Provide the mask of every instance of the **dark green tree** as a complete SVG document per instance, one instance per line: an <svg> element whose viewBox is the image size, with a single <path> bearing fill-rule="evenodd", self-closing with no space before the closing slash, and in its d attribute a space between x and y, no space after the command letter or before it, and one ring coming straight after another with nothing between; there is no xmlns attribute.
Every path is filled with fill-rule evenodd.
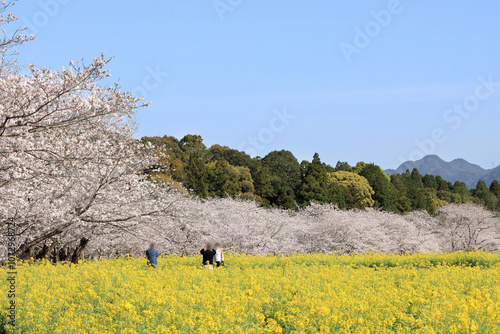
<svg viewBox="0 0 500 334"><path fill-rule="evenodd" d="M272 206L279 206L288 208L295 207L296 195L301 182L302 174L300 164L291 152L284 150L271 152L262 159L262 167L267 167L271 177L273 188L273 199L270 201ZM280 196L284 196L284 198L280 200Z"/></svg>
<svg viewBox="0 0 500 334"><path fill-rule="evenodd" d="M489 189L484 181L480 180L477 184L475 189L473 189L473 195L478 198L482 200L486 200L486 199L491 193Z"/></svg>
<svg viewBox="0 0 500 334"><path fill-rule="evenodd" d="M351 171L352 169L348 162L344 162L338 161L335 168L335 171Z"/></svg>
<svg viewBox="0 0 500 334"><path fill-rule="evenodd" d="M437 190L438 186L436 179L433 175L426 174L423 179L423 183L425 188L433 189Z"/></svg>
<svg viewBox="0 0 500 334"><path fill-rule="evenodd" d="M494 180L491 184L490 186L490 190L492 194L493 194L497 197L500 198L500 184L498 180Z"/></svg>
<svg viewBox="0 0 500 334"><path fill-rule="evenodd" d="M450 191L449 184L445 180L441 179L438 184L438 189L436 190L441 191Z"/></svg>
<svg viewBox="0 0 500 334"><path fill-rule="evenodd" d="M233 149L230 149L225 146L219 157L213 160L217 160L223 158L230 164L234 166L240 166L249 168L253 173L256 168L256 161L249 156L249 155L244 152Z"/></svg>
<svg viewBox="0 0 500 334"><path fill-rule="evenodd" d="M384 173L384 171L378 166L374 164L363 164L360 171L359 170L359 175L365 177L368 181L375 193L373 197L375 201L375 206L382 208L388 211L397 211L396 204L396 194L395 190L390 181L390 177Z"/></svg>
<svg viewBox="0 0 500 334"><path fill-rule="evenodd" d="M290 151L283 150L279 151L275 151L271 152L262 159L263 166L268 167L271 175L277 177L285 183L292 189L297 189L300 184L301 180L301 175L300 164Z"/></svg>
<svg viewBox="0 0 500 334"><path fill-rule="evenodd" d="M298 194L301 205L307 205L312 201L322 204L324 204L332 202L332 186L329 181L328 175L324 165L320 159L318 153L315 153L312 162L307 166Z"/></svg>
<svg viewBox="0 0 500 334"><path fill-rule="evenodd" d="M399 213L403 213L411 211L411 202L407 195L406 188L402 175L391 175L391 183L395 190L396 194L395 207L394 211Z"/></svg>
<svg viewBox="0 0 500 334"><path fill-rule="evenodd" d="M454 185L452 193L459 194L465 197L469 197L470 196L470 192L465 182L456 181Z"/></svg>
<svg viewBox="0 0 500 334"><path fill-rule="evenodd" d="M304 177L308 167L310 164L310 162L306 160L303 160L300 164L301 174L302 178Z"/></svg>
<svg viewBox="0 0 500 334"><path fill-rule="evenodd" d="M414 168L411 173L411 177L414 184L418 189L422 189L424 188L422 175L419 172L417 168Z"/></svg>
<svg viewBox="0 0 500 334"><path fill-rule="evenodd" d="M208 179L208 172L207 168L202 159L198 157L196 153L192 153L189 157L189 160L184 170L186 176L186 180L184 183L187 188L193 190L195 194L202 198L206 198L209 194L208 192L209 188Z"/></svg>
<svg viewBox="0 0 500 334"><path fill-rule="evenodd" d="M496 209L497 207L498 202L498 198L491 192L484 181L480 180L477 184L475 189L472 190L472 195L477 198L488 208L492 210Z"/></svg>
<svg viewBox="0 0 500 334"><path fill-rule="evenodd" d="M453 191L454 185L452 182L447 182L447 184L449 191Z"/></svg>
<svg viewBox="0 0 500 334"><path fill-rule="evenodd" d="M241 193L240 180L238 171L235 167L230 165L227 161L221 158L215 163L210 163L209 174L209 190L211 196L224 197L233 197Z"/></svg>
<svg viewBox="0 0 500 334"><path fill-rule="evenodd" d="M195 153L199 155L197 156L202 156L204 151L206 150L206 146L203 144L203 140L201 136L199 135L191 135L189 134L185 136L179 141L179 145L183 152L184 152L190 155L190 154Z"/></svg>
<svg viewBox="0 0 500 334"><path fill-rule="evenodd" d="M402 176L404 181L407 195L411 202L412 210L426 210L427 206L426 196L425 193L422 178L420 174L417 169L412 169L414 170L410 173L408 169Z"/></svg>
<svg viewBox="0 0 500 334"><path fill-rule="evenodd" d="M267 207L271 206L273 197L276 197L273 186L272 182L272 178L268 168L262 166L259 160L257 164L256 170L253 176L255 191L256 195L260 197L262 202L263 206Z"/></svg>
<svg viewBox="0 0 500 334"><path fill-rule="evenodd" d="M276 197L274 199L274 206L282 208L294 210L297 208L295 201L295 195L292 189L286 185L279 182L279 180L273 180L276 182L272 182L274 188L276 193Z"/></svg>
<svg viewBox="0 0 500 334"><path fill-rule="evenodd" d="M324 164L325 168L328 174L329 173L333 173L337 170L335 168L328 164Z"/></svg>

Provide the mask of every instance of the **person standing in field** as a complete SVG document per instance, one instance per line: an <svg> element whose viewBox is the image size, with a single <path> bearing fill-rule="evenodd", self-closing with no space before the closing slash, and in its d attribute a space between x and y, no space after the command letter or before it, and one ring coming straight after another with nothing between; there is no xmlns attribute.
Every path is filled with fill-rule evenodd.
<svg viewBox="0 0 500 334"><path fill-rule="evenodd" d="M215 262L217 267L224 266L224 257L223 250L221 247L220 243L216 243L215 246Z"/></svg>
<svg viewBox="0 0 500 334"><path fill-rule="evenodd" d="M159 256L159 252L154 248L156 247L155 243L151 243L150 246L150 247L146 252L146 256L148 260L148 265L153 267L153 268L157 266L157 257Z"/></svg>
<svg viewBox="0 0 500 334"><path fill-rule="evenodd" d="M204 266L213 265L213 262L216 252L212 247L211 244L206 244L205 247L199 252L202 254L203 258L203 264Z"/></svg>

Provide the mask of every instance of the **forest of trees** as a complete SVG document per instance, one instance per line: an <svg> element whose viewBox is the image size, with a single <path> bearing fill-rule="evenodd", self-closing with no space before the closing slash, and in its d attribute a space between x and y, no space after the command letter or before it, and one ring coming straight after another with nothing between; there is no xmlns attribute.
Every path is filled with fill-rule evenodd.
<svg viewBox="0 0 500 334"><path fill-rule="evenodd" d="M150 172L155 179L176 184L179 189L184 189L203 199L208 197L254 199L264 207L276 207L288 209L296 209L313 203L324 204L334 204L343 209L374 207L397 213L404 213L416 210L425 210L434 216L442 205L449 203L471 203L484 205L491 210L500 210L500 184L497 179L489 186L483 181L478 182L475 189L470 189L462 182L449 183L439 176L429 175L421 175L417 169L403 173L389 176L378 166L372 163L358 162L355 167L340 161L334 167L321 161L318 154L314 155L312 161L298 161L290 151L283 150L271 152L264 157L252 158L244 152L218 145L206 148L200 135L187 135L179 140L173 136L155 137L142 137L143 142L152 144L158 148L164 164L169 167L163 172Z"/></svg>

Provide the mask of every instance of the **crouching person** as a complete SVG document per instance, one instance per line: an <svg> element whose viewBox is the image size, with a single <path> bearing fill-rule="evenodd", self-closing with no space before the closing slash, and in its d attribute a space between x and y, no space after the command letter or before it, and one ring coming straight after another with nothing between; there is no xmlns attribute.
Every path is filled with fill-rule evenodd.
<svg viewBox="0 0 500 334"><path fill-rule="evenodd" d="M205 247L199 252L202 254L203 258L203 265L207 268L211 265L213 266L214 257L216 253L216 252L212 247L210 244L206 244Z"/></svg>

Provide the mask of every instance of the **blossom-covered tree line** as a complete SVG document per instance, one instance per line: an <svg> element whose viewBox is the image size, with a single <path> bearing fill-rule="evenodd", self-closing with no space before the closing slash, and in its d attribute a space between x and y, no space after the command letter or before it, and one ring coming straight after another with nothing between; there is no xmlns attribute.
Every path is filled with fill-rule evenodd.
<svg viewBox="0 0 500 334"><path fill-rule="evenodd" d="M148 105L118 85L108 86L103 83L110 75L105 67L110 60L102 55L89 62L75 61L58 71L29 65L22 66L16 62L16 47L33 39L21 30L4 29L0 42L0 203L0 257L6 257L10 222L14 223L16 236L15 255L21 259L49 257L55 261L77 261L84 255L141 254L149 241L157 242L160 250L167 253L192 254L206 241L217 240L237 251L255 254L287 254L295 252L332 252L349 253L372 250L397 253L465 249L498 249L498 216L474 204L444 206L437 218L421 211L400 215L376 209L367 210L360 208L347 211L321 200L335 195L335 189L351 189L353 184L362 184L362 191L352 191L347 198L370 205L382 199L368 197L383 190L370 187L378 182L378 170L362 165L358 176L342 173L340 169L327 176L318 157L305 167L308 184L301 183L301 166L292 170L280 169L282 161L293 161L287 152L272 154L263 159L265 165L252 176L246 167L236 168L223 159L215 159L208 167L218 187L219 197L193 198L173 182L164 182L164 169L168 166L173 173L181 173L182 169L163 162L168 160L163 151L149 141L138 141L133 136L135 129L134 116L137 109ZM277 204L275 208L265 209L253 198L220 198L229 191L253 192L252 177L259 180L255 188ZM196 154L187 157L187 176L193 186L203 189L204 185L197 183L205 171ZM0 6L0 25L5 29L17 20L15 16L7 13L16 1L1 1ZM288 185L293 185L300 196L308 196L312 205L291 211L286 205L295 201ZM181 145L200 152L200 142L186 139ZM234 190L225 182L228 177L238 179L239 190ZM224 150L213 150L213 154L225 155ZM323 193L317 194L322 185L326 185ZM274 174L268 181L270 168Z"/></svg>
<svg viewBox="0 0 500 334"><path fill-rule="evenodd" d="M226 249L232 252L259 255L287 255L298 253L352 254L372 251L397 254L408 254L420 252L451 252L463 250L479 250L496 252L500 251L500 216L476 204L448 204L440 209L439 215L433 217L424 211L414 211L403 215L380 210L342 210L331 204L320 205L314 204L298 210L286 210L278 208L267 209L260 206L257 202L227 198L212 198L203 202L194 198L182 209L186 214L170 221L160 237L153 229L141 229L141 238L157 241L160 252L164 254L190 255L197 254L201 245L207 242L221 242ZM110 256L116 253L142 255L144 244L138 239L134 239L124 233L111 240L102 240L104 247L95 254Z"/></svg>

